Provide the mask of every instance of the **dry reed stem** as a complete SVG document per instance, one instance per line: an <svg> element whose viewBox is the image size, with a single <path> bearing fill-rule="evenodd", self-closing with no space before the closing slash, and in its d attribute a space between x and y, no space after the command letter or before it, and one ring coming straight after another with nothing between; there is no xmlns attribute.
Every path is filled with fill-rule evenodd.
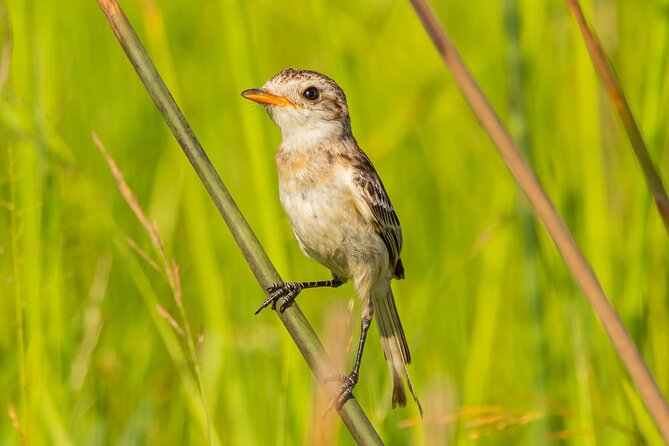
<svg viewBox="0 0 669 446"><path fill-rule="evenodd" d="M160 268L150 256L133 241L130 237L126 237L126 241L130 248L139 254L146 262L150 266L156 271L161 272Z"/></svg>
<svg viewBox="0 0 669 446"><path fill-rule="evenodd" d="M651 158L640 129L634 117L612 65L605 54L600 42L595 33L588 25L578 0L564 0L574 16L582 35L593 64L606 90L609 95L625 129L635 154L644 174L646 181L667 231L669 232L669 200L660 174Z"/></svg>

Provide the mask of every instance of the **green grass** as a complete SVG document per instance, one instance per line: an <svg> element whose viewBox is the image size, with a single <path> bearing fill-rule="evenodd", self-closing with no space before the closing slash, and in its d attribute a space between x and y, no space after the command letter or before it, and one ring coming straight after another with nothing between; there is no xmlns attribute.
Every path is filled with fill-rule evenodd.
<svg viewBox="0 0 669 446"><path fill-rule="evenodd" d="M281 136L260 108L238 97L241 90L259 85L287 65L324 71L347 91L355 134L382 176L404 227L407 279L393 285L415 362L409 369L427 412L425 424L416 423L416 408L390 410L390 381L377 338L370 335L356 397L388 444L541 444L561 437L564 444L660 444L655 429L608 340L543 228L527 217L527 205L447 73L407 2L159 2L150 1L121 3L217 169L283 277L290 279L322 279L329 273L301 255L279 205L272 156ZM28 444L205 444L208 439L199 394L185 343L156 311L156 302L178 315L166 281L125 244L128 236L149 253L151 245L89 137L92 129L99 134L151 218L157 221L169 252L180 264L186 311L193 331L206 330L201 363L209 413L220 444L353 443L334 415L323 420L322 393L278 319L270 313L252 316L263 296L217 212L125 58L95 1L53 2L7 0L13 36L9 76L0 100L0 444L21 444L6 407L11 405ZM525 125L525 149L544 186L569 225L665 393L669 392L668 243L634 156L596 76L575 24L561 1L516 3L520 20L517 39L503 16L503 4L481 1L433 3L488 97L517 137ZM666 1L584 4L616 68L661 173L669 174ZM350 286L303 293L299 304L328 347L356 345L359 306L346 310L355 295ZM352 318L351 333L328 338L330 318L343 311Z"/></svg>

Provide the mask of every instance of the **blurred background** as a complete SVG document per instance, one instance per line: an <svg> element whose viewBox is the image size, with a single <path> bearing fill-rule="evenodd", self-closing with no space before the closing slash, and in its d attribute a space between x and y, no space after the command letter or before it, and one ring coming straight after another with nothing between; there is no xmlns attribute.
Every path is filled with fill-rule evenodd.
<svg viewBox="0 0 669 446"><path fill-rule="evenodd" d="M133 71L95 1L1 0L2 52L0 62L0 444L79 445L208 444L253 445L354 444L335 414L324 415L328 402L278 318L269 311L253 316L264 297L207 194ZM404 227L406 280L394 282L395 295L414 359L410 372L427 414L421 423L415 405L390 410L390 378L374 328L365 353L356 397L387 444L533 444L606 445L660 444L659 436L608 339L542 226L536 223L524 198L458 91L407 1L213 1L126 0L121 3L212 161L282 276L290 281L328 279L329 272L301 254L279 204L273 157L281 136L260 107L238 96L243 89L259 86L284 67L312 68L332 76L347 93L354 134L378 169ZM515 137L585 253L664 392L669 392L669 249L666 232L651 200L638 164L594 72L576 25L561 0L433 1L438 14L490 100ZM613 63L661 173L669 176L668 0L582 2ZM186 341L159 312L158 304L185 328L165 278L128 245L128 237L155 260L150 240L125 201L90 135L97 132L151 220L157 221L167 252L180 266L185 311L194 339L204 330L201 358L204 405ZM359 333L359 304L351 286L305 292L297 300L343 372L350 370Z"/></svg>

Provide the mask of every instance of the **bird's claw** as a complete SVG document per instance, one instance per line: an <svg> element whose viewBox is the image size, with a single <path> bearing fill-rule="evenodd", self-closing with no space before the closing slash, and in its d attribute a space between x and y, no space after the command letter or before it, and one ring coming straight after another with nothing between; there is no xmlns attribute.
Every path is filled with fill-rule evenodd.
<svg viewBox="0 0 669 446"><path fill-rule="evenodd" d="M270 305L273 310L276 308L277 301L283 297L285 298L278 311L283 312L288 305L294 300L302 289L302 285L298 282L280 282L278 283L273 283L266 288L268 295L267 299L262 304L255 314L257 314L265 308Z"/></svg>
<svg viewBox="0 0 669 446"><path fill-rule="evenodd" d="M339 374L331 375L325 378L325 382L338 381L342 381L342 383L338 389L334 397L330 403L326 412L326 414L335 407L338 411L342 407L346 400L352 396L353 389L356 385L358 381L358 373L354 371L348 375L341 375Z"/></svg>

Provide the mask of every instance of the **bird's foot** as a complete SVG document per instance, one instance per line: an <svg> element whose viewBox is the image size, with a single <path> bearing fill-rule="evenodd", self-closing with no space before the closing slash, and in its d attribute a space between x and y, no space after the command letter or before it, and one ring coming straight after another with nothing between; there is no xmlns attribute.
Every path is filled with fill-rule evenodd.
<svg viewBox="0 0 669 446"><path fill-rule="evenodd" d="M283 297L285 298L278 311L283 312L288 305L293 301L304 287L302 283L298 282L281 282L279 283L274 283L267 287L266 290L268 294L268 298L264 301L259 309L254 313L257 314L271 304L271 308L275 310L277 301Z"/></svg>
<svg viewBox="0 0 669 446"><path fill-rule="evenodd" d="M342 407L346 400L352 396L352 392L358 381L358 372L354 370L348 375L342 375L338 374L329 376L325 378L325 382L340 381L341 384L329 405L326 414L332 409L335 408L338 410Z"/></svg>

